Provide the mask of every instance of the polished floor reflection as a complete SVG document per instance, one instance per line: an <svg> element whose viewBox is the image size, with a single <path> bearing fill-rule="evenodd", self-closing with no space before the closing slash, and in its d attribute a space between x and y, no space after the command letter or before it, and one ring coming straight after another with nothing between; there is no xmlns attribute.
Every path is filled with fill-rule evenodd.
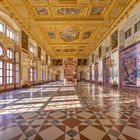
<svg viewBox="0 0 140 140"><path fill-rule="evenodd" d="M64 84L60 82L51 83L42 85L34 86L28 89L18 90L0 94L0 140L66 140L136 140L140 139L140 94L133 93L129 93L121 92L117 90L113 90L106 87L92 85L85 83L79 83L75 85L74 83L68 83Z"/></svg>

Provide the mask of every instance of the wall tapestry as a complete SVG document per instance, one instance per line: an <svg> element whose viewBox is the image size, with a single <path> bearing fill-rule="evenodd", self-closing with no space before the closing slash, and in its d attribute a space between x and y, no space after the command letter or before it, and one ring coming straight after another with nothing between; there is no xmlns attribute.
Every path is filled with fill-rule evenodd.
<svg viewBox="0 0 140 140"><path fill-rule="evenodd" d="M121 52L121 85L125 87L140 87L140 43L136 45L125 50Z"/></svg>
<svg viewBox="0 0 140 140"><path fill-rule="evenodd" d="M107 58L103 60L103 77L104 83L110 83L110 68L109 64L110 62L110 58Z"/></svg>
<svg viewBox="0 0 140 140"><path fill-rule="evenodd" d="M95 82L98 82L98 64L99 63L95 64L94 69L94 78Z"/></svg>

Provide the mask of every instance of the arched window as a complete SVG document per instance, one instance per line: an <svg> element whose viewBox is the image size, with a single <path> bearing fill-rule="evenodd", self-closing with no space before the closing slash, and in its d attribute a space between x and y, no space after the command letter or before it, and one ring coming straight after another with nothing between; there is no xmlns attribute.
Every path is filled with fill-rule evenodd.
<svg viewBox="0 0 140 140"><path fill-rule="evenodd" d="M8 59L13 59L14 57L14 53L12 49L8 49L7 51L7 55Z"/></svg>

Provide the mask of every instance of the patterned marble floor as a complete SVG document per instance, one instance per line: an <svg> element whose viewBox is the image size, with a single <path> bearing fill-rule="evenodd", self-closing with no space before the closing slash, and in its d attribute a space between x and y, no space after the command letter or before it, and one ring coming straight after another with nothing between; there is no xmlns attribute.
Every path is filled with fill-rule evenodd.
<svg viewBox="0 0 140 140"><path fill-rule="evenodd" d="M59 82L54 82L56 83L51 83L32 87L28 89L17 90L0 94L0 140L140 140L140 94L132 93L126 93L115 90L110 89L106 87L97 86L84 83L79 83L75 85L71 83L64 84Z"/></svg>

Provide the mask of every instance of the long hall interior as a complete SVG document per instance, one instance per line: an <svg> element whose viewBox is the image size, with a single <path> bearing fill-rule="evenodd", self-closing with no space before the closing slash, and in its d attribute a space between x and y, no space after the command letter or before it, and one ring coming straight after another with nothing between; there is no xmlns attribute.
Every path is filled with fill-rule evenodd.
<svg viewBox="0 0 140 140"><path fill-rule="evenodd" d="M0 140L140 140L140 0L0 0Z"/></svg>

